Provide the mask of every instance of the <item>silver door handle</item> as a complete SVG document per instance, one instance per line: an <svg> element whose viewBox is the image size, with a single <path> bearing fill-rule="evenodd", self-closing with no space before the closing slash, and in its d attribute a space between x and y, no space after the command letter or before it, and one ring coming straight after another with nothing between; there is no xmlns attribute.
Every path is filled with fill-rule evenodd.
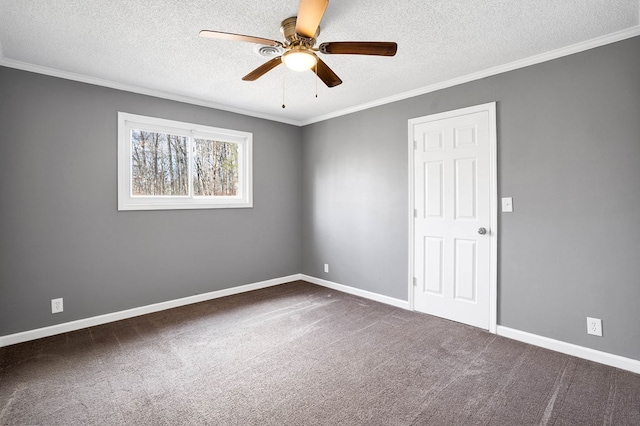
<svg viewBox="0 0 640 426"><path fill-rule="evenodd" d="M478 229L478 234L483 235L485 235L487 232L486 228L482 227Z"/></svg>

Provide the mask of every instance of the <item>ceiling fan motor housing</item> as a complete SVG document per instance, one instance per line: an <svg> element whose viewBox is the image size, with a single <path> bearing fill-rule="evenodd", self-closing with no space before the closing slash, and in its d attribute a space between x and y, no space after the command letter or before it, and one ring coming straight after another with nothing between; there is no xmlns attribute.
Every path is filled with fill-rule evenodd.
<svg viewBox="0 0 640 426"><path fill-rule="evenodd" d="M320 33L320 27L319 25L313 38L309 39L301 36L296 33L296 27L297 17L293 16L295 17L290 17L282 21L280 30L285 40L285 44L290 45L302 45L311 48L315 44L316 40Z"/></svg>

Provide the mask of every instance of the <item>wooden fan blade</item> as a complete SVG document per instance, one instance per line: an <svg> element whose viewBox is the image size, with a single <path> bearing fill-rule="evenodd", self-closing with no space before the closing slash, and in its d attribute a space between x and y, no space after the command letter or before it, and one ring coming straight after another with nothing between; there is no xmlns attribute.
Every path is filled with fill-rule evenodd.
<svg viewBox="0 0 640 426"><path fill-rule="evenodd" d="M296 33L301 36L310 39L314 38L322 18L328 5L328 0L300 0L296 23Z"/></svg>
<svg viewBox="0 0 640 426"><path fill-rule="evenodd" d="M317 60L316 71L317 75L325 84L329 88L337 86L341 84L342 80L319 58Z"/></svg>
<svg viewBox="0 0 640 426"><path fill-rule="evenodd" d="M325 54L348 54L365 55L388 56L394 56L397 51L397 43L393 42L330 42L326 43L322 43L319 47L319 51Z"/></svg>
<svg viewBox="0 0 640 426"><path fill-rule="evenodd" d="M282 63L281 57L277 57L270 60L257 68L242 78L242 80L247 81L254 81Z"/></svg>
<svg viewBox="0 0 640 426"><path fill-rule="evenodd" d="M221 39L247 42L271 46L277 46L284 47L282 43L278 41L257 37L245 35L222 32L218 31L206 30L201 30L199 34L200 37Z"/></svg>

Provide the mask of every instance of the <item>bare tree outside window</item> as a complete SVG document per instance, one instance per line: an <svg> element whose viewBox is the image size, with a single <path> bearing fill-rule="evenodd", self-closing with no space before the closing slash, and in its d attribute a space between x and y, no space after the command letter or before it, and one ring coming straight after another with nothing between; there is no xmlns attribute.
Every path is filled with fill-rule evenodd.
<svg viewBox="0 0 640 426"><path fill-rule="evenodd" d="M195 138L194 141L195 145L194 156L193 186L194 196L233 196L237 195L238 189L238 146L236 143Z"/></svg>
<svg viewBox="0 0 640 426"><path fill-rule="evenodd" d="M187 149L188 138L184 136L173 135L166 133L158 133L132 129L131 134L132 178L132 196L188 196L188 154Z"/></svg>

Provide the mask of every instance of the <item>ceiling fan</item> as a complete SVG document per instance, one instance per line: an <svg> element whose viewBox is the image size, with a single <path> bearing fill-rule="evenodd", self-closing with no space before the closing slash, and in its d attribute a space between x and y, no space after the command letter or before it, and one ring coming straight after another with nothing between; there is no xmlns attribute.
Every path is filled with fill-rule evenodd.
<svg viewBox="0 0 640 426"><path fill-rule="evenodd" d="M203 30L198 34L202 37L240 41L260 44L285 50L282 55L271 59L242 78L246 81L254 81L282 63L294 71L314 70L318 77L329 87L334 87L342 83L341 79L317 56L315 52L326 54L345 54L387 56L395 56L398 45L394 42L327 42L315 47L316 39L320 32L320 23L330 0L300 0L297 17L290 17L281 22L281 26L284 42L252 36L207 30Z"/></svg>

